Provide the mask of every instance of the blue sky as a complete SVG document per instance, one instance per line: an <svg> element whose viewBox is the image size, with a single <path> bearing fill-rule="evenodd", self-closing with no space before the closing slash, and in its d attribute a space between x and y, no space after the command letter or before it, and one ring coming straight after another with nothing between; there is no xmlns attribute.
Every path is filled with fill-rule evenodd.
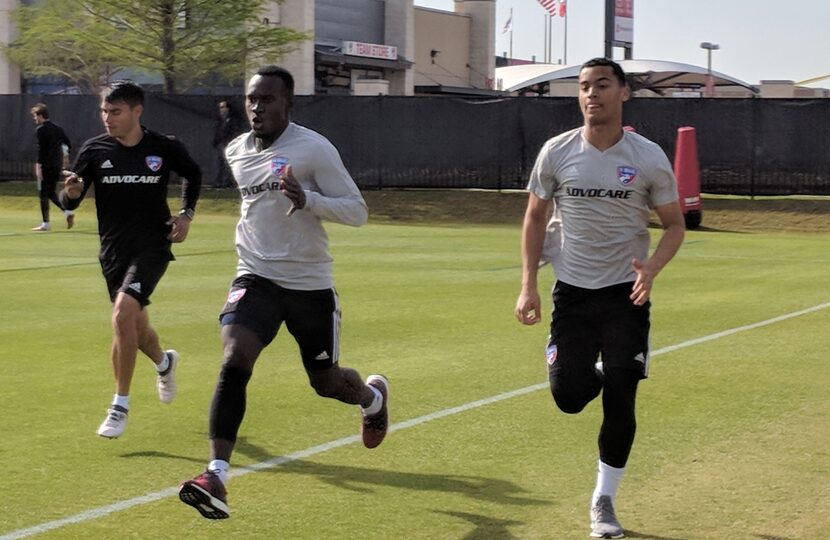
<svg viewBox="0 0 830 540"><path fill-rule="evenodd" d="M762 80L788 80L799 81L830 74L830 1L817 0L634 0L634 58L675 61L706 67L707 53L698 46L705 41L720 44L720 49L712 53L712 69L755 85ZM541 62L544 55L544 19L546 13L537 0L497 0L496 53L501 54L509 50L509 35L501 32L513 7L513 57L529 59L534 55ZM568 0L568 38L567 59L569 64L577 64L604 53L604 0ZM554 21L553 61L563 57L563 20L557 17ZM453 11L454 0L414 0L414 5ZM830 88L830 77L809 86ZM615 49L615 58L622 58L623 49Z"/></svg>

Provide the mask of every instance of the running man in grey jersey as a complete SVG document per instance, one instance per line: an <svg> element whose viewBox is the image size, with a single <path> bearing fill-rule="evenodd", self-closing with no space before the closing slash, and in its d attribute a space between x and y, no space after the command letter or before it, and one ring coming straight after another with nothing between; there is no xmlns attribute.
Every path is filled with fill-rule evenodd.
<svg viewBox="0 0 830 540"><path fill-rule="evenodd" d="M680 248L686 231L671 167L661 147L639 135L622 129L622 106L631 97L622 68L612 61L598 57L583 64L579 77L579 102L584 118L583 126L548 140L539 153L528 184L529 197L522 232L523 283L514 313L521 324L532 325L542 320L537 274L541 260L551 261L557 279L553 291L554 308L546 354L551 392L558 407L565 413L576 414L601 393L604 417L599 435L598 479L591 503L591 537L620 538L625 534L615 515L614 502L636 433L635 401L638 382L648 376L649 299L655 278ZM654 252L649 257L649 211L655 210L664 231Z"/></svg>
<svg viewBox="0 0 830 540"><path fill-rule="evenodd" d="M226 148L226 156L241 195L241 215L236 231L238 258L236 274L220 317L224 359L209 414L210 460L206 472L180 485L179 499L197 509L207 519L229 518L225 487L230 459L245 411L246 389L259 354L276 336L283 323L297 342L310 384L319 395L359 406L362 414L361 432L364 445L370 449L379 445L387 434L389 382L382 375L370 375L364 383L357 371L339 365L340 310L333 280L327 237L322 219L357 227L367 222L367 205L333 145L322 135L289 121L293 99L294 80L288 71L271 65L256 72L247 86L246 109L253 130L234 139Z"/></svg>

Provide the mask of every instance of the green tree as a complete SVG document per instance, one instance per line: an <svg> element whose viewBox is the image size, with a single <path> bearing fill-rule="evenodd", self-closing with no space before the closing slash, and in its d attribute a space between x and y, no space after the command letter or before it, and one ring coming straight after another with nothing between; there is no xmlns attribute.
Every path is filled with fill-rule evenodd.
<svg viewBox="0 0 830 540"><path fill-rule="evenodd" d="M127 67L163 77L165 93L171 93L193 86L206 79L237 81L244 78L246 61L256 58L265 58L274 61L297 46L298 42L310 38L307 34L288 28L262 23L264 9L269 0L45 0L35 5L18 7L12 14L20 33L4 52L29 75L55 74L67 77L86 90L94 92L114 74Z"/></svg>
<svg viewBox="0 0 830 540"><path fill-rule="evenodd" d="M82 9L67 9L73 3L62 0L46 0L37 7L20 7L11 14L18 31L17 38L3 50L10 60L18 64L25 75L55 75L65 77L87 92L92 93L97 92L101 85L119 69L119 61L115 56L106 54L87 40L86 35L92 34L113 40L118 38L118 30L91 17Z"/></svg>

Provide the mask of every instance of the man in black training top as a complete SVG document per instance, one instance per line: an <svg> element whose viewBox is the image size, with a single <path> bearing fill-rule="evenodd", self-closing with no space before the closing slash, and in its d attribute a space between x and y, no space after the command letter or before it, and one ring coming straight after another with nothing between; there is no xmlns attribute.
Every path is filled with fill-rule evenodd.
<svg viewBox="0 0 830 540"><path fill-rule="evenodd" d="M38 188L42 223L31 230L36 231L49 231L51 227L49 217L49 202L52 202L65 213L67 228L71 228L74 224L74 213L70 210L66 210L61 204L55 192L57 184L61 176L61 169L67 166L69 152L71 144L67 136L62 128L50 120L48 107L43 103L37 103L30 110L36 129L38 151L35 172Z"/></svg>
<svg viewBox="0 0 830 540"><path fill-rule="evenodd" d="M235 186L235 181L225 156L225 149L230 142L240 134L247 131L239 120L229 101L223 100L218 103L219 116L216 123L213 142L215 148L217 153L217 171L214 183L214 187L231 187Z"/></svg>
<svg viewBox="0 0 830 540"><path fill-rule="evenodd" d="M129 391L139 349L156 364L158 393L161 402L170 403L176 395L175 371L180 357L175 350L161 350L157 333L150 324L146 308L152 293L173 257L170 243L186 240L201 186L201 171L182 143L145 128L140 123L144 98L143 89L131 81L117 81L103 94L100 111L106 132L85 142L70 173L66 174L65 187L60 196L62 202L69 210L77 207L90 187L94 184L101 247L99 258L113 306L112 317L113 334L112 361L116 384L116 392L111 406L97 432L101 437L116 438L122 434L126 426L129 407ZM182 209L172 217L167 202L167 189L171 170L182 176Z"/></svg>

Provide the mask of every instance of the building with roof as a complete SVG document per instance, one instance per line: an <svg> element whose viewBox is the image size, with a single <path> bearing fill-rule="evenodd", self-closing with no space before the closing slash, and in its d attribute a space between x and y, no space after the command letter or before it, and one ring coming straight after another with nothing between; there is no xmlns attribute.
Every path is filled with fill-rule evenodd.
<svg viewBox="0 0 830 540"><path fill-rule="evenodd" d="M296 79L296 94L395 95L412 95L417 92L475 95L494 86L495 54L495 0L456 0L453 12L416 7L412 0L286 0L267 3L260 24L285 26L308 33L312 37L278 60L262 58L248 66L249 75L261 63L277 62L291 71ZM19 69L0 54L0 93L20 93L23 88L39 92L65 92L62 81L40 85L23 84ZM0 43L8 43L13 39L14 29L9 15L20 4L21 0L0 0ZM141 75L137 80L152 87L154 76ZM214 88L225 93L232 87L222 84ZM25 5L37 0L22 0ZM205 89L194 89L198 93L204 93Z"/></svg>
<svg viewBox="0 0 830 540"><path fill-rule="evenodd" d="M662 97L697 98L705 96L706 83L709 72L707 68L683 63L658 60L632 60L617 61L628 75L632 89L637 97ZM514 63L496 68L496 88L515 95L572 97L577 95L580 65L526 63L522 64ZM754 85L717 71L712 71L713 98L748 98L752 97L769 98L830 98L830 89L804 87L802 83L815 82L823 77L797 83L792 81L764 80Z"/></svg>
<svg viewBox="0 0 830 540"><path fill-rule="evenodd" d="M628 75L633 92L640 97L658 96L665 97L701 97L709 74L708 69L688 64L657 60L632 60L617 61ZM547 95L556 96L575 96L577 92L577 82L581 65L537 64L527 64L502 67L496 69L497 88L520 95L529 88L537 88L541 85L547 85L549 89ZM730 97L751 97L758 94L758 89L753 85L719 72L711 71L716 97L720 92L731 93Z"/></svg>
<svg viewBox="0 0 830 540"><path fill-rule="evenodd" d="M263 58L247 67L249 74L262 63L279 63L291 71L295 78L297 95L325 94L354 95L415 95L494 96L499 95L576 96L579 65L561 65L500 58L498 68L495 52L496 0L455 0L453 12L414 6L413 0L286 0L268 3L260 22L265 25L281 25L308 33L312 37L278 60ZM662 60L631 60L619 61L629 75L635 95L643 97L703 97L709 71L704 67ZM791 81L761 81L761 85L754 85L712 70L714 97L760 97L805 98L830 97L830 91L805 87ZM23 90L36 93L67 92L66 84L21 84L21 71L0 53L0 93L19 93ZM21 3L30 4L38 0L0 0L0 43L10 43L14 30L9 14ZM217 81L209 81L193 93L233 93L242 89ZM136 80L152 88L154 76L139 75Z"/></svg>

